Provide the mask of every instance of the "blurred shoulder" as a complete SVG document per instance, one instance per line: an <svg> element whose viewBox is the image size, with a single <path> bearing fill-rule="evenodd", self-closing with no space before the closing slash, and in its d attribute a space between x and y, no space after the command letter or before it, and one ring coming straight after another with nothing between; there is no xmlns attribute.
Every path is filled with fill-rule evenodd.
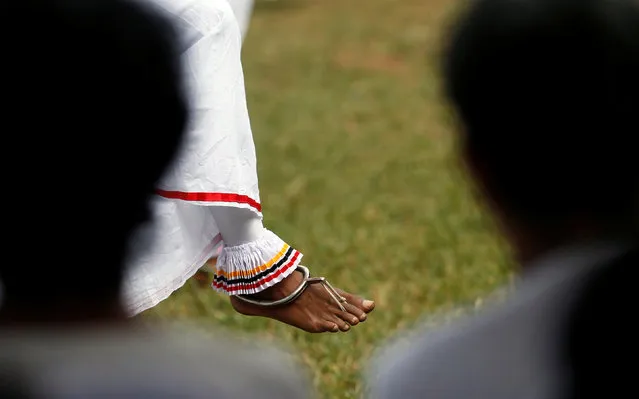
<svg viewBox="0 0 639 399"><path fill-rule="evenodd" d="M189 332L183 328L170 330L165 342L171 357L177 359L183 356L191 364L190 369L185 375L189 381L196 375L209 391L217 392L221 398L251 397L292 399L309 397L309 385L307 377L293 355L278 345L249 336L240 337L219 331L210 331L205 335L193 330ZM170 375L174 375L178 372L174 371Z"/></svg>
<svg viewBox="0 0 639 399"><path fill-rule="evenodd" d="M293 357L271 343L248 338L242 339L219 332L207 330L206 334L185 326L169 328L156 324L132 329L108 328L60 332L56 331L0 331L0 378L3 370L14 370L17 364L29 382L33 376L40 376L40 385L48 392L47 397L122 397L185 398L196 399L213 397L222 399L243 398L286 399L309 398L308 381ZM101 359L97 363L91 359Z"/></svg>

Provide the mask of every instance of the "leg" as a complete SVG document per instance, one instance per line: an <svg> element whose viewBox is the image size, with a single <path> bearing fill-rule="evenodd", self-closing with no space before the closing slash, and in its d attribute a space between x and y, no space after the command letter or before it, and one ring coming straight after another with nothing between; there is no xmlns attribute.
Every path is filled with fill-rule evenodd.
<svg viewBox="0 0 639 399"><path fill-rule="evenodd" d="M254 0L228 0L234 13L241 31L242 40L244 40L247 33L250 22L253 10Z"/></svg>
<svg viewBox="0 0 639 399"><path fill-rule="evenodd" d="M210 279L211 281L209 270L214 270L216 265L217 257L214 257L208 260L205 266L198 270L193 277L196 281L199 287L203 289L210 287Z"/></svg>

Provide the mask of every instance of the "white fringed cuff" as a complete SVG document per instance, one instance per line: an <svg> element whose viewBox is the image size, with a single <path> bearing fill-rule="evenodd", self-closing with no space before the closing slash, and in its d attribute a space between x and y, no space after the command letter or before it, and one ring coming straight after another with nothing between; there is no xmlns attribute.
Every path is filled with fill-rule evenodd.
<svg viewBox="0 0 639 399"><path fill-rule="evenodd" d="M295 271L303 256L302 254L287 244L271 231L265 229L263 236L252 242L230 247L224 247L217 259L212 286L216 291L231 295L238 295L255 294L278 283Z"/></svg>

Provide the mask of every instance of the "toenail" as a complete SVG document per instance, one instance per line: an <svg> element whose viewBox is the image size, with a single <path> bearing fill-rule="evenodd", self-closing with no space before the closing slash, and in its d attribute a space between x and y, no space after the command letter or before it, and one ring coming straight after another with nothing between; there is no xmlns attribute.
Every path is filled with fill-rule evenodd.
<svg viewBox="0 0 639 399"><path fill-rule="evenodd" d="M363 302L363 306L368 309L372 308L374 304L374 302L370 300L364 300Z"/></svg>
<svg viewBox="0 0 639 399"><path fill-rule="evenodd" d="M359 320L358 319L354 317L354 318L351 319L352 324L353 323L357 323Z"/></svg>

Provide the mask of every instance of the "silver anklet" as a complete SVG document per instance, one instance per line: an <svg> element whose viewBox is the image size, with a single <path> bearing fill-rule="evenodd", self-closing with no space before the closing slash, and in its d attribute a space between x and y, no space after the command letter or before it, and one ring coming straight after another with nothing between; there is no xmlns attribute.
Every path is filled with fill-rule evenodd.
<svg viewBox="0 0 639 399"><path fill-rule="evenodd" d="M296 269L300 271L303 275L303 279L299 286L290 294L283 298L276 300L260 300L249 298L245 295L235 295L235 297L247 303L258 306L267 307L282 306L294 302L305 290L310 285L320 283L340 309L342 311L346 312L346 308L342 305L348 301L337 292L327 280L323 277L310 277L310 272L308 268L302 265L298 265Z"/></svg>

